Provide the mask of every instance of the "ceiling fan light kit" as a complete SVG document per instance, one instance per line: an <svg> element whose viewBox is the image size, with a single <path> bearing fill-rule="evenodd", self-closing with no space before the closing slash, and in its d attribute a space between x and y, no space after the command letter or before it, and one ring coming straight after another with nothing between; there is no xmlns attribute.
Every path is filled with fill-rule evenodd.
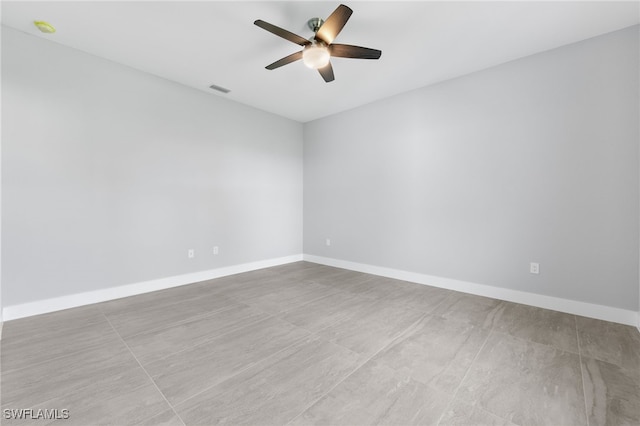
<svg viewBox="0 0 640 426"><path fill-rule="evenodd" d="M334 40L341 31L353 12L349 7L341 4L325 21L320 18L313 18L307 21L309 28L315 33L309 40L274 25L261 20L256 20L254 24L278 36L301 46L304 50L293 53L265 67L270 71L301 59L307 67L318 70L325 82L330 82L334 80L334 75L330 57L336 57L366 59L379 59L382 53L380 50L344 44L333 44Z"/></svg>
<svg viewBox="0 0 640 426"><path fill-rule="evenodd" d="M330 59L330 54L326 46L319 43L314 43L304 48L302 55L303 59L303 63L308 67L313 69L317 69L321 68L325 66L329 63Z"/></svg>

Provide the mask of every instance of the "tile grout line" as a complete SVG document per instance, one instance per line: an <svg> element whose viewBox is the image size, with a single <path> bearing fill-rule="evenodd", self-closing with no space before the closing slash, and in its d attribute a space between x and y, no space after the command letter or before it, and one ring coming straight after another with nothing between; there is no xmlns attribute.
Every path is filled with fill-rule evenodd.
<svg viewBox="0 0 640 426"><path fill-rule="evenodd" d="M214 336L209 340L204 339L204 340L198 343L188 346L184 347L177 351L169 353L159 358L152 361L150 361L154 363L165 359L169 357L203 345L211 343L212 341L231 333L239 331L247 327L253 326L258 323L272 318L276 318L274 314L270 314L266 312L262 311L261 312L268 316L262 319L258 318L249 323L237 328L233 328L223 333ZM181 323L176 325L182 325Z"/></svg>
<svg viewBox="0 0 640 426"><path fill-rule="evenodd" d="M339 385L382 351L406 334L411 328L415 326L426 317L434 317L433 312L436 312L438 308L446 302L452 295L448 295L439 302L428 312L416 309L413 309L417 312L421 312L422 316L413 323L383 346L377 351L373 353L370 357L366 359L340 381L306 407L297 415L284 425L288 425L302 415L306 411L331 392ZM316 334L332 325L329 325L313 333ZM371 301L378 301L382 299L373 297ZM341 322L343 320L337 320L334 324ZM337 346L344 347L334 342ZM363 295L355 295L360 297ZM350 292L344 291L351 294Z"/></svg>
<svg viewBox="0 0 640 426"><path fill-rule="evenodd" d="M574 315L574 321L577 341L578 349L578 353L580 366L581 378L583 392L583 396L585 407L585 414L586 418L587 426L589 426L589 418L587 406L586 388L585 381L585 375L581 352L582 352L579 335L578 328L577 320L577 316Z"/></svg>
<svg viewBox="0 0 640 426"><path fill-rule="evenodd" d="M345 292L338 289L334 289L328 286L324 286L330 289L334 290L334 291L326 295L316 297L316 298L309 300L305 303L299 304L288 309L283 310L278 312L277 315L280 315L285 314L293 310L301 308L311 303L313 303L325 298L326 298L339 294L343 293ZM318 285L322 285L324 284L320 284Z"/></svg>
<svg viewBox="0 0 640 426"><path fill-rule="evenodd" d="M231 300L245 305L256 309L269 315L269 318L276 318L285 322L292 325L292 326L308 333L307 335L296 340L292 343L281 349L265 357L250 364L246 367L229 377L223 380L222 382L214 384L191 396L180 402L176 405L181 405L195 397L224 382L228 381L228 380L241 374L247 370L262 362L266 361L271 358L288 349L303 340L312 336L317 335L318 332L312 332L308 330L291 323L279 317L279 314L272 314L263 310L258 307L254 306L242 301L235 299L231 296L224 296ZM174 412L176 410L170 405ZM256 324L255 323L249 324L251 325ZM182 352L181 350L176 353ZM181 421L183 420L178 416ZM123 339L124 344L126 344ZM146 374L150 377L148 373ZM164 396L161 391L162 396Z"/></svg>
<svg viewBox="0 0 640 426"><path fill-rule="evenodd" d="M94 350L104 343L99 342L89 345L88 347L64 354L56 356L25 366L8 370L4 373L19 371L51 361L58 360L85 352ZM228 308L223 310L215 311L185 320L174 323L165 327L161 327L143 331L127 337L127 339L138 336L145 333L162 331L174 327L205 319L210 316L214 316L232 309ZM123 340L104 312L98 309L98 314L104 319L109 327L114 330L120 339ZM209 342L203 342L182 349L178 351L165 355L157 360L161 360L167 357L194 347L199 346ZM257 310L267 315L266 319L277 316L258 308L244 304L246 306ZM215 336L214 339L230 333L236 330L231 330ZM255 324L261 319L256 320L240 328Z"/></svg>
<svg viewBox="0 0 640 426"><path fill-rule="evenodd" d="M163 330L202 319L210 316L214 316L225 312L229 310L233 309L233 307L225 307L220 309L211 311L207 311L182 320L178 320L167 325L161 326L154 328L147 329L138 332L131 335L125 336L128 338L137 336L141 334ZM106 313L100 308L98 308L100 313L106 318L109 318L110 313ZM174 304L170 304L161 308L169 308ZM234 300L232 302L241 303ZM130 307L126 309L130 312ZM110 319L109 322L111 324Z"/></svg>
<svg viewBox="0 0 640 426"><path fill-rule="evenodd" d="M395 341L403 336L412 328L429 315L424 312L418 319L408 326L408 327L370 356L364 360L358 365L348 374L340 380L333 386L312 402L303 408L303 410L286 423L285 426L290 424L323 398L331 392L342 383L382 351ZM341 347L343 346L333 343Z"/></svg>
<svg viewBox="0 0 640 426"><path fill-rule="evenodd" d="M449 402L441 414L436 424L439 426L447 410L451 405L455 399L466 378L471 370L480 354L486 345L486 344L493 332L493 324L483 343L470 364L461 380L459 384L456 388Z"/></svg>
<svg viewBox="0 0 640 426"><path fill-rule="evenodd" d="M317 335L322 332L329 328L338 324L345 323L349 321L353 318L353 315L342 317L344 318L339 318L329 323L314 331L304 327L291 322L280 315L282 315L287 313L291 311L284 311L273 315L281 320L286 322L294 326L302 329L309 332L312 335ZM372 298L365 298L360 295L355 295L351 293L347 293L357 298L361 298L367 303L372 305L376 303L380 302L380 299ZM431 315L431 312L427 312L411 308L407 308L408 310L412 310L423 315ZM352 350L335 342L330 342L336 345L353 352ZM391 342L397 338L398 337L394 337ZM412 324L408 327L410 327L414 324Z"/></svg>
<svg viewBox="0 0 640 426"><path fill-rule="evenodd" d="M221 310L211 311L181 320L176 321L171 323L167 325L154 328L149 328L131 335L125 336L128 338L137 337L142 334L156 332L168 329L177 326L186 324L208 318L209 317L224 313L229 310L233 309L233 307L229 307ZM107 316L107 314L104 315Z"/></svg>
<svg viewBox="0 0 640 426"><path fill-rule="evenodd" d="M448 294L445 298L435 305L431 311L427 312L428 315L433 315L433 313L437 312L438 308L440 308L441 305L445 305L443 304L452 297L453 297L453 294Z"/></svg>
<svg viewBox="0 0 640 426"><path fill-rule="evenodd" d="M168 400L164 394L157 385L156 383L147 371L140 362L129 346L122 337L113 326L109 320L103 312L103 315L113 330L141 368L154 386L180 421L182 425L186 426L185 422L182 419L178 414L172 404Z"/></svg>
<svg viewBox="0 0 640 426"><path fill-rule="evenodd" d="M101 345L105 342L97 342L99 343L94 343L82 349L79 349L68 353L55 356L36 362L30 364L22 367L14 368L8 370L2 372L4 373L11 373L30 368L52 361L59 360L75 355L85 352L97 349ZM90 326L97 325L95 324L90 324ZM101 312L98 313L102 316Z"/></svg>
<svg viewBox="0 0 640 426"><path fill-rule="evenodd" d="M439 426L441 421L447 410L451 405L455 399L466 378L471 370L473 366L492 334L500 332L494 331L496 324L495 318L491 323L491 327L489 328L489 332L483 343L473 359L464 375L459 384L454 392L452 397L449 403L443 412L438 420L437 425ZM485 412L509 422L515 424L512 420L505 419L505 418L481 407L477 407ZM501 301L500 304L501 305L505 304L505 301Z"/></svg>
<svg viewBox="0 0 640 426"><path fill-rule="evenodd" d="M290 344L267 356L259 360L253 362L249 364L244 368L233 374L221 381L212 385L207 387L199 392L181 401L175 405L180 405L205 392L243 373L249 369L259 364L264 361L266 361L304 340L316 334L315 333L311 333L307 330L297 326L293 325L294 327L306 332L310 333L305 336L299 338L295 340Z"/></svg>
<svg viewBox="0 0 640 426"><path fill-rule="evenodd" d="M279 311L276 313L271 313L262 309L259 305L255 305L248 302L235 299L231 296L227 296L236 302L246 304L246 305L260 310L266 313L273 315L280 315L285 314L291 311L299 308L322 299L329 297L336 294L341 293L338 289L337 291L327 294L328 295L319 296L315 298L301 304L297 304L287 309Z"/></svg>
<svg viewBox="0 0 640 426"><path fill-rule="evenodd" d="M373 304L381 301L385 299L366 295L367 292L361 293L356 293L341 289L335 289L337 291L326 296L322 296L297 306L293 308L281 311L272 315L290 324L309 332L313 335L317 334L334 325L351 320L351 315L347 318L340 318L314 331L293 323L281 316L285 315L295 309L298 309L316 301L339 294L345 294L349 297L355 299L362 299L359 301L364 301ZM428 311L416 308L406 308L415 311L421 314L431 315L452 295L447 295L430 310ZM330 288L334 288L335 287L324 284L311 281L316 284L323 285ZM335 343L333 343L343 348L350 349ZM395 336L391 341L396 340Z"/></svg>

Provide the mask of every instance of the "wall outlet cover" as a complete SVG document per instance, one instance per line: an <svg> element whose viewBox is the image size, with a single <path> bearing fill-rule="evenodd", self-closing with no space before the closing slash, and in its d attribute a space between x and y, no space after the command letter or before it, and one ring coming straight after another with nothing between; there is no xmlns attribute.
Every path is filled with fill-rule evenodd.
<svg viewBox="0 0 640 426"><path fill-rule="evenodd" d="M539 274L539 263L531 262L530 265L530 273L533 274Z"/></svg>

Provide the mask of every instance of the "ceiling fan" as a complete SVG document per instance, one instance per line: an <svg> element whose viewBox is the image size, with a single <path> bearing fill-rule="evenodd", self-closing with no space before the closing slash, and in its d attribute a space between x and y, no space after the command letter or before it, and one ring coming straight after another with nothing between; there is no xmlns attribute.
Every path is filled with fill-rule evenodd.
<svg viewBox="0 0 640 426"><path fill-rule="evenodd" d="M302 51L291 54L267 66L266 69L272 70L301 59L310 68L317 69L326 82L334 81L334 73L329 57L336 57L366 59L379 59L382 51L364 47L332 43L343 28L353 12L349 7L340 4L326 20L319 18L313 18L308 21L308 25L314 33L313 37L307 39L262 20L256 20L254 24L280 37L304 47Z"/></svg>

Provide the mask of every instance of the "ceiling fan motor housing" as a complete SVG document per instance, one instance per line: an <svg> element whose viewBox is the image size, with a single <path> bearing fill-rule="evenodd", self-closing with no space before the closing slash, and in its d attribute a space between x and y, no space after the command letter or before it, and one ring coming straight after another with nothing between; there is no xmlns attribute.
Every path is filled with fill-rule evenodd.
<svg viewBox="0 0 640 426"><path fill-rule="evenodd" d="M324 22L325 21L321 18L310 18L307 23L309 27L314 33L315 34Z"/></svg>

